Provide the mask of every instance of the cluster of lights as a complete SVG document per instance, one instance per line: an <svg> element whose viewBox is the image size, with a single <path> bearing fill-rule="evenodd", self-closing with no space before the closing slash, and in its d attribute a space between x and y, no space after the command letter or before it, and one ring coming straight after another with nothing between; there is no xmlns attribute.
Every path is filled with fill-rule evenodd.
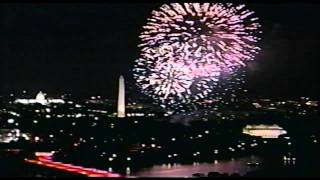
<svg viewBox="0 0 320 180"><path fill-rule="evenodd" d="M99 96L91 96L91 98L92 100L99 99L102 97L98 95Z"/></svg>
<svg viewBox="0 0 320 180"><path fill-rule="evenodd" d="M14 116L18 117L22 116L21 115L13 111L8 111L8 113Z"/></svg>
<svg viewBox="0 0 320 180"><path fill-rule="evenodd" d="M214 152L214 154L218 154L219 152L219 150L215 149Z"/></svg>
<svg viewBox="0 0 320 180"><path fill-rule="evenodd" d="M141 113L127 113L127 116L130 117L145 117L143 116L152 117L156 115L153 113L147 113L149 114Z"/></svg>
<svg viewBox="0 0 320 180"><path fill-rule="evenodd" d="M102 110L89 109L86 111L91 112L100 113L104 114L109 113L107 111L103 110Z"/></svg>
<svg viewBox="0 0 320 180"><path fill-rule="evenodd" d="M21 137L25 139L25 140L29 140L31 139L31 135L27 133L22 133L21 134L20 129L0 129L0 142L5 143L17 142Z"/></svg>
<svg viewBox="0 0 320 180"><path fill-rule="evenodd" d="M151 149L152 148L156 148L160 149L163 147L159 145L158 146L155 144L150 144ZM141 144L141 147L144 148L148 148L150 147L145 144Z"/></svg>
<svg viewBox="0 0 320 180"><path fill-rule="evenodd" d="M193 152L193 156L197 156L201 154L200 153L199 151L194 153Z"/></svg>
<svg viewBox="0 0 320 180"><path fill-rule="evenodd" d="M249 145L252 147L254 147L258 145L257 143L253 143Z"/></svg>
<svg viewBox="0 0 320 180"><path fill-rule="evenodd" d="M130 117L142 117L146 115L143 113L127 113L127 116Z"/></svg>
<svg viewBox="0 0 320 180"><path fill-rule="evenodd" d="M25 105L30 104L38 104L36 103L44 105L53 104L64 104L65 102L64 100L60 99L48 99L44 96L46 95L40 91L36 96L36 98L34 99L16 99L14 102L14 103L27 104Z"/></svg>
<svg viewBox="0 0 320 180"><path fill-rule="evenodd" d="M40 137L36 136L34 138L35 142L36 142L40 141Z"/></svg>
<svg viewBox="0 0 320 180"><path fill-rule="evenodd" d="M288 156L283 156L283 161L284 165L292 165L290 164L295 165L296 163L296 158L291 156L291 153L288 153Z"/></svg>
<svg viewBox="0 0 320 180"><path fill-rule="evenodd" d="M203 137L203 133L202 131L202 134L197 134L196 133L195 138L199 138ZM171 153L167 156L170 158L174 158L173 157L177 156L177 153L176 155ZM246 143L242 143L237 145L238 148L243 148L243 147L245 144ZM157 146L157 144L151 144L150 146L154 148L156 147L160 147L162 146ZM211 131L207 130L205 130L204 133L204 135L207 134L211 133ZM258 145L256 142L251 144L249 144L253 147ZM46 108L45 110L46 112L50 112L52 111L48 108ZM235 149L231 147L229 147L230 152L231 151L235 151ZM214 151L215 154L218 154L219 152L216 148ZM197 156L201 153L199 152L195 153L194 152L194 156ZM176 138L168 138L172 141L176 141ZM111 122L110 127L113 128L114 126L113 122L112 124ZM113 161L116 157L113 156L108 158L112 158ZM127 157L127 161L129 161L132 159L129 157ZM317 143L317 140L315 139L312 141L315 143ZM151 140L154 141L155 141L155 138L151 137ZM36 120L32 121L35 123L38 123L38 121ZM290 139L290 137L283 137L286 139ZM72 125L76 125L74 121L72 124ZM291 142L288 142L288 145L291 145ZM81 143L75 143L77 146ZM267 141L263 141L263 143L267 143ZM291 158L291 160L295 160L295 158ZM61 133L63 133L63 130L60 130ZM96 145L93 147L97 148L97 145ZM95 119L98 119L98 117L95 117ZM138 123L138 121L135 121L135 123ZM141 151L141 153L144 153L144 151ZM190 139L194 137L192 136L191 136ZM13 122L10 123L14 123L14 120ZM94 139L89 138L92 140ZM39 112L41 111L39 110L38 110ZM9 124L9 119L8 122ZM145 144L144 146L146 146ZM39 138L38 139L39 141ZM170 155L170 157L169 156Z"/></svg>

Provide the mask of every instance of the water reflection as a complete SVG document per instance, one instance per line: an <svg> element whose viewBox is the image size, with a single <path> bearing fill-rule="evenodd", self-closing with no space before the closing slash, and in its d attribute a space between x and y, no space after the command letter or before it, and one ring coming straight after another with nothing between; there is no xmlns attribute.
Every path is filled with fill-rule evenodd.
<svg viewBox="0 0 320 180"><path fill-rule="evenodd" d="M224 161L219 159L219 161L215 160L211 163L203 163L195 162L192 164L170 164L156 165L150 168L145 168L131 174L131 175L139 177L190 177L196 173L201 173L208 174L208 172L212 172L227 173L230 175L234 173L238 173L240 175L244 175L248 172L253 171L258 169L260 167L251 167L246 164L252 162L261 162L261 158L255 156L251 156L247 157L229 160Z"/></svg>

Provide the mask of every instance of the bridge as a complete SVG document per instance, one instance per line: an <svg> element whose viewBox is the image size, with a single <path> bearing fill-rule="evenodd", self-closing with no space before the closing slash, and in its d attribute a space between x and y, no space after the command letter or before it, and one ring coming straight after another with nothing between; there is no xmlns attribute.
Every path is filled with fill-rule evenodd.
<svg viewBox="0 0 320 180"><path fill-rule="evenodd" d="M47 167L65 171L78 174L81 174L88 177L113 177L111 178L123 177L122 175L114 173L108 172L109 171L100 170L92 168L86 168L81 166L77 166L70 164L63 163L61 162L57 162L52 160L53 153L49 152L36 152L35 155L36 155L36 159L32 160L28 159L25 159L25 161L30 163L39 165Z"/></svg>

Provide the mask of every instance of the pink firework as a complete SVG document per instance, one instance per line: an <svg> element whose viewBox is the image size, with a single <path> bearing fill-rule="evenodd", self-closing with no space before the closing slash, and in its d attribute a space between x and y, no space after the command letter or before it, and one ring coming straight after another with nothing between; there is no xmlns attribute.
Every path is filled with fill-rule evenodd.
<svg viewBox="0 0 320 180"><path fill-rule="evenodd" d="M152 11L152 15L148 20L140 37L142 43L138 45L141 49L141 57L136 61L136 65L134 69L138 84L142 89L147 94L164 102L167 98L174 99L178 104L180 100L205 98L209 94L208 89L212 90L219 81L221 74L234 74L257 54L260 48L255 45L259 39L256 35L262 31L259 31L260 24L256 21L259 19L253 16L253 12L245 9L245 5L241 5L235 6L230 3L225 4L217 3L172 3L162 5L158 11ZM196 91L200 91L203 93L199 97Z"/></svg>

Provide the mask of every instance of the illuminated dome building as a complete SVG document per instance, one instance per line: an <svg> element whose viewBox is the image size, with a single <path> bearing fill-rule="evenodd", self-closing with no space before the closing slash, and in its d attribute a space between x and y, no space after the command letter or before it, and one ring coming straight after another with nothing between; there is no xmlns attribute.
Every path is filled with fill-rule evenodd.
<svg viewBox="0 0 320 180"><path fill-rule="evenodd" d="M256 136L264 138L277 138L281 135L286 134L287 132L277 125L248 125L244 128L243 129L243 133L252 136Z"/></svg>
<svg viewBox="0 0 320 180"><path fill-rule="evenodd" d="M36 96L36 98L34 99L17 99L13 102L15 103L28 104L33 104L38 103L44 105L50 104L53 103L58 103L62 104L66 102L65 101L61 99L48 99L44 96L46 95L40 91Z"/></svg>

